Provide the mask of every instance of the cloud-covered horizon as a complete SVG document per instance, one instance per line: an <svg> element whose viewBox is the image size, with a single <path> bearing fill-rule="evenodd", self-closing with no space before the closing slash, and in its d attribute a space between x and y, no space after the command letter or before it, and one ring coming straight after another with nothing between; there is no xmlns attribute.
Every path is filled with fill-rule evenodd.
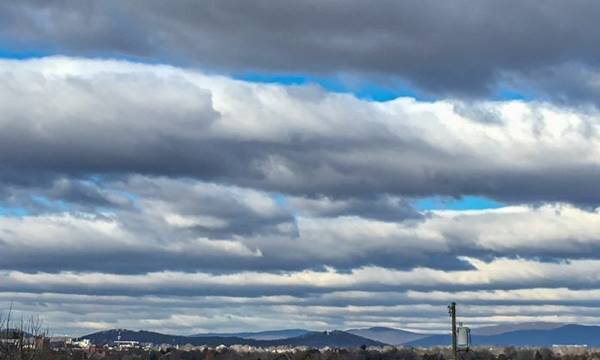
<svg viewBox="0 0 600 360"><path fill-rule="evenodd" d="M16 312L40 313L53 331L80 334L106 328L141 328L182 334L279 328L340 329L378 325L425 331L444 331L447 327L446 303L457 300L463 321L472 326L529 321L577 322L597 325L600 258L600 113L598 106L596 34L590 27L598 7L588 2L538 4L527 1L508 6L486 1L464 4L384 2L375 7L353 2L256 3L251 7L226 0L203 5L190 2L127 4L51 1L42 5L27 1L0 5L0 255L0 309L12 303ZM375 101L354 91L367 83L394 90L406 86L422 95ZM307 81L265 83L243 78L245 73L306 76ZM315 78L342 81L343 90L330 88ZM464 203L456 208L438 206L451 201Z"/></svg>

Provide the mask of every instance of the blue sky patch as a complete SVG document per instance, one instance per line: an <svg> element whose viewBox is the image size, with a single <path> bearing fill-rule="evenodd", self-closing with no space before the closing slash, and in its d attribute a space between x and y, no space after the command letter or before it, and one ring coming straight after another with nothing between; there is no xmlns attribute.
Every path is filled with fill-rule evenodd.
<svg viewBox="0 0 600 360"><path fill-rule="evenodd" d="M11 59L16 59L20 60L34 58L38 58L48 56L48 54L43 52L35 51L25 51L13 50L2 48L0 48L0 58Z"/></svg>
<svg viewBox="0 0 600 360"><path fill-rule="evenodd" d="M414 205L417 209L422 211L433 210L472 210L495 209L506 205L502 203L485 197L475 196L464 196L460 198L446 197L434 196L436 197L428 197L416 200Z"/></svg>
<svg viewBox="0 0 600 360"><path fill-rule="evenodd" d="M346 87L340 82L334 79L301 75L295 75L252 73L244 73L242 74L234 74L233 77L235 79L249 82L269 84L275 84L287 86L301 85L316 84L329 91L336 92L347 92Z"/></svg>
<svg viewBox="0 0 600 360"><path fill-rule="evenodd" d="M233 78L239 80L256 83L273 84L288 86L293 86L315 84L330 92L345 93L350 93L358 98L373 101L387 101L395 99L399 97L409 97L421 100L428 100L413 90L406 86L392 87L388 87L372 83L364 82L356 86L350 86L335 78L310 76L294 74L276 74L254 73L244 73L242 74L234 74Z"/></svg>
<svg viewBox="0 0 600 360"><path fill-rule="evenodd" d="M6 207L0 206L0 217L21 217L26 216L29 214L27 210L23 208L19 207Z"/></svg>
<svg viewBox="0 0 600 360"><path fill-rule="evenodd" d="M286 205L287 201L285 195L281 194L282 193L277 193L276 195L275 193L272 197L274 201L277 205L282 206Z"/></svg>
<svg viewBox="0 0 600 360"><path fill-rule="evenodd" d="M526 95L525 93L517 91L513 89L503 88L498 88L494 94L494 98L505 101L510 100L518 100L525 101L532 100L532 96Z"/></svg>
<svg viewBox="0 0 600 360"><path fill-rule="evenodd" d="M62 200L56 200L50 199L44 196L34 195L30 196L34 202L49 209L57 211L67 211L69 210L69 206Z"/></svg>

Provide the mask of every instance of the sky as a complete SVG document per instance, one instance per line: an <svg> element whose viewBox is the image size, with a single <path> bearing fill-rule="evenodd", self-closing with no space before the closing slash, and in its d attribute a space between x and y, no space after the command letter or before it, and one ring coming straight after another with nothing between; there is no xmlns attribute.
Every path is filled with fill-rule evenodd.
<svg viewBox="0 0 600 360"><path fill-rule="evenodd" d="M448 330L447 303L457 301L459 318L472 327L513 322L544 321L600 325L600 60L599 3L594 1L462 0L447 2L425 0L364 2L352 0L238 1L126 1L25 0L0 4L0 307L24 315L39 314L53 334L78 335L111 328L145 329L178 334L296 328L321 330L381 326L440 333Z"/></svg>

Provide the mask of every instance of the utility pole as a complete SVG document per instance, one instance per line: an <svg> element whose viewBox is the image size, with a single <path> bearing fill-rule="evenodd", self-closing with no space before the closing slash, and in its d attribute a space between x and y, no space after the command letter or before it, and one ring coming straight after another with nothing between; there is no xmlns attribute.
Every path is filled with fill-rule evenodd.
<svg viewBox="0 0 600 360"><path fill-rule="evenodd" d="M458 360L457 351L457 341L456 320L456 304L457 303L453 302L448 306L450 317L451 317L452 327L452 346L453 358L454 360Z"/></svg>

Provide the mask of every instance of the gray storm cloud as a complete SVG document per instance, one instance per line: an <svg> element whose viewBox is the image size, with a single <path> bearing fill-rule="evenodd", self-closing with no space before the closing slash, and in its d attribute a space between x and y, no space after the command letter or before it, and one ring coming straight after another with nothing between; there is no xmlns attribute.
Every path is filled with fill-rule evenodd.
<svg viewBox="0 0 600 360"><path fill-rule="evenodd" d="M404 82L433 94L467 94L474 96L493 93L508 73L531 79L535 89L551 96L557 88L551 84L540 84L553 70L567 63L596 69L600 53L595 46L599 41L596 25L600 7L595 1L511 1L507 2L462 0L441 4L437 1L380 1L376 5L359 1L252 1L166 2L152 1L116 1L49 1L42 4L35 1L6 2L0 8L0 38L15 49L83 55L134 56L143 59L159 59L165 62L202 66L208 69L232 72L256 71L282 73L325 75L347 74L351 79L369 77L376 82ZM560 82L563 77L559 75L548 80ZM548 69L542 74L536 74L535 69Z"/></svg>

